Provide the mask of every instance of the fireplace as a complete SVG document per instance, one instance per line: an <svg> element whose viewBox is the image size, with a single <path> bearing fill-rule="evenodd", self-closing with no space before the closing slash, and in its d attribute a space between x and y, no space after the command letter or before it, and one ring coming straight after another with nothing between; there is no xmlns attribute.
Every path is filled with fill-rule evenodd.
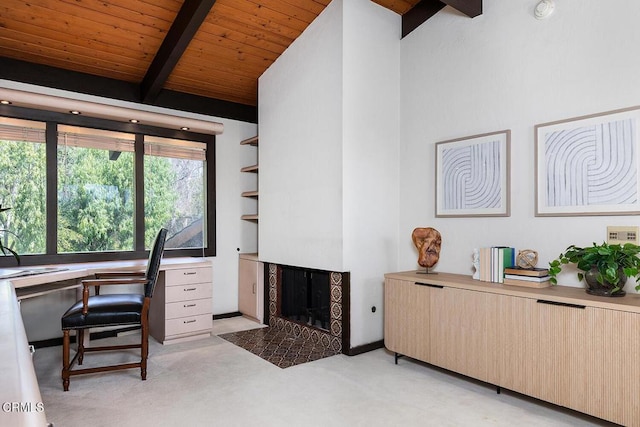
<svg viewBox="0 0 640 427"><path fill-rule="evenodd" d="M340 352L349 347L347 298L348 294L349 274L273 264L268 265L269 325L296 337L301 337L312 341L332 350Z"/></svg>
<svg viewBox="0 0 640 427"><path fill-rule="evenodd" d="M329 331L330 315L330 286L329 273L320 271L309 271L304 269L282 266L281 293L281 316L292 321Z"/></svg>

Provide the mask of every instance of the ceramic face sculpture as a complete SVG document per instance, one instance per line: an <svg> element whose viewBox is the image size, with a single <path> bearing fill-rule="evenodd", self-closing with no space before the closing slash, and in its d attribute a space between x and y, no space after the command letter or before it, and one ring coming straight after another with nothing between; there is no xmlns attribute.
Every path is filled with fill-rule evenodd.
<svg viewBox="0 0 640 427"><path fill-rule="evenodd" d="M429 227L425 228L415 228L412 234L412 239L414 244L418 250L419 255L418 260L419 265L428 269L433 267L438 262L441 246L441 235L436 229Z"/></svg>

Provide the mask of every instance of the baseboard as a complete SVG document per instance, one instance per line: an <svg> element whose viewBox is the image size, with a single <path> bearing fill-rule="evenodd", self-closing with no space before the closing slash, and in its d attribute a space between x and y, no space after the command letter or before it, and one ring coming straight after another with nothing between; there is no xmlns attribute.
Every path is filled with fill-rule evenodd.
<svg viewBox="0 0 640 427"><path fill-rule="evenodd" d="M350 348L346 352L343 348L343 354L350 356L354 356L371 351L384 347L384 340L378 341L359 346Z"/></svg>
<svg viewBox="0 0 640 427"><path fill-rule="evenodd" d="M133 326L129 327L121 328L109 330L104 331L94 332L90 334L90 341L107 338L116 337L120 334L140 329L140 326ZM29 344L34 346L35 349L58 346L62 346L63 342L63 337L58 337L56 338L48 339L29 342ZM76 339L75 335L70 337L70 342L75 343Z"/></svg>
<svg viewBox="0 0 640 427"><path fill-rule="evenodd" d="M140 329L141 328L138 326L129 327L90 333L90 340L95 340L99 339L115 337L122 333ZM60 346L62 345L62 337L29 342L29 344L34 346L36 349L49 347ZM213 320L217 320L242 316L241 312L231 312L233 313L228 313L213 315ZM72 343L75 343L75 335L70 337Z"/></svg>

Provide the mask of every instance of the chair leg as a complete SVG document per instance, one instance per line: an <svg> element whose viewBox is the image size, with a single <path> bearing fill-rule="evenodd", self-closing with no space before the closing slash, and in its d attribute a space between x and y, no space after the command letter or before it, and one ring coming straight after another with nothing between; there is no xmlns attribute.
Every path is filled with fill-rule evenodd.
<svg viewBox="0 0 640 427"><path fill-rule="evenodd" d="M146 380L147 370L148 346L148 321L143 321L141 332L141 376L142 380Z"/></svg>
<svg viewBox="0 0 640 427"><path fill-rule="evenodd" d="M69 330L63 330L63 367L62 371L63 389L64 391L68 391L69 387L70 377L69 371L70 369L70 343Z"/></svg>
<svg viewBox="0 0 640 427"><path fill-rule="evenodd" d="M84 345L84 341L85 329L79 329L81 330L76 330L77 348L78 354L78 365L82 365L85 350Z"/></svg>

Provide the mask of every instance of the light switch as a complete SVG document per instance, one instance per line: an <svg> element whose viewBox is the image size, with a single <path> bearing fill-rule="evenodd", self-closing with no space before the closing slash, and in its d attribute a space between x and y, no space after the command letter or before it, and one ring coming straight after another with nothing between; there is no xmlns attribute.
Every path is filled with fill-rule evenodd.
<svg viewBox="0 0 640 427"><path fill-rule="evenodd" d="M608 244L619 244L632 243L638 245L639 243L638 237L639 233L639 226L607 226L607 240Z"/></svg>

